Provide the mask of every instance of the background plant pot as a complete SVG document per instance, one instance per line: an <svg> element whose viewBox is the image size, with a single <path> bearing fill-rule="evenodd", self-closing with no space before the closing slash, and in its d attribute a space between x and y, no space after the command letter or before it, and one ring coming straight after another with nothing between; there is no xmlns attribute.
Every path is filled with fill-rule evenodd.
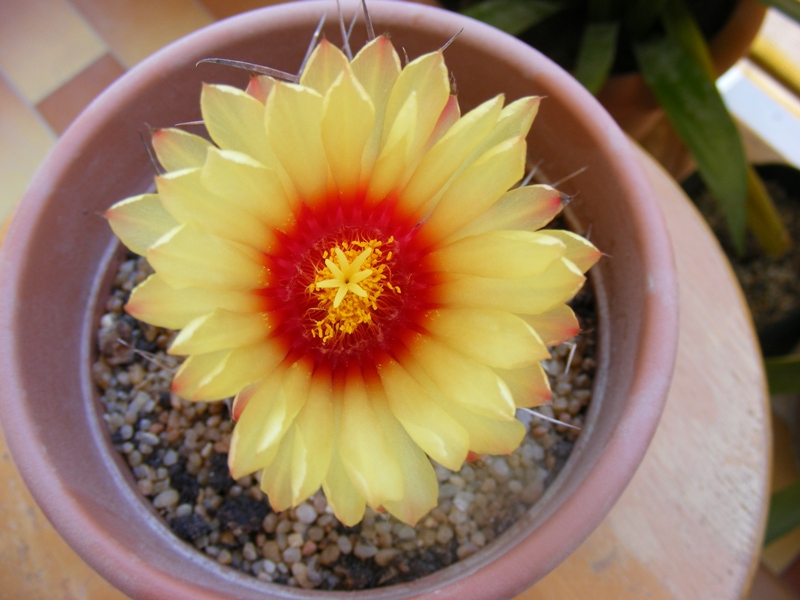
<svg viewBox="0 0 800 600"><path fill-rule="evenodd" d="M135 489L110 442L89 373L105 275L117 245L101 213L116 200L151 187L153 171L138 135L146 125L165 126L198 118L201 81L245 84L246 75L216 66L193 67L199 58L221 56L251 61L290 71L298 69L310 35L323 11L335 11L331 2L309 2L274 7L221 22L179 41L136 67L95 101L63 136L36 176L19 209L6 240L0 262L0 414L11 451L33 495L63 537L95 569L124 592L138 598L317 598L326 594L262 583L202 556L174 536ZM547 95L530 137L530 157L544 177L554 181L587 166L586 172L562 186L567 193L581 192L571 206L574 223L582 230L592 227L592 240L611 257L601 261L593 274L600 321L600 359L591 413L580 440L563 472L538 504L506 534L470 558L416 582L356 594L362 598L393 599L436 593L439 598L505 598L524 590L574 550L607 513L635 471L655 430L671 377L677 340L677 291L672 255L663 221L628 141L601 107L576 82L530 47L479 23L442 11L412 4L374 2L370 7L378 32L389 31L411 57L435 49L463 27L465 31L447 51L448 65L456 77L463 113L496 93L505 92L508 101L529 94ZM325 29L329 39L338 40L336 23Z"/></svg>
<svg viewBox="0 0 800 600"><path fill-rule="evenodd" d="M624 74L612 76L598 94L597 98L617 122L621 128L635 139L641 141L658 125L664 114L656 99L639 73ZM766 10L765 6L753 0L739 0L724 27L708 44L718 75L724 73L739 59L746 54L762 23Z"/></svg>

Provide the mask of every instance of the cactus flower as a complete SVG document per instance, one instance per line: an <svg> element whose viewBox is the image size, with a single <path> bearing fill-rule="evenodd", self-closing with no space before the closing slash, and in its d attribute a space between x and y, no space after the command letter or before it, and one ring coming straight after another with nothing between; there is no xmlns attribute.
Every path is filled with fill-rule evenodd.
<svg viewBox="0 0 800 600"><path fill-rule="evenodd" d="M413 524L437 503L438 485L430 459L458 471L469 452L499 454L513 451L526 433L515 409L542 404L551 396L540 361L549 357L547 347L577 334L577 321L566 303L580 288L600 253L584 239L567 231L539 230L561 210L561 194L546 185L514 187L524 176L527 134L540 102L531 96L504 105L503 96L494 97L461 117L441 51L423 55L403 67L389 39L377 36L351 60L326 40L317 45L297 84L256 76L245 91L222 85L204 85L200 101L203 121L212 142L178 129L156 130L152 145L166 173L155 178L157 191L120 201L106 212L112 228L128 248L147 257L155 273L133 290L126 311L144 322L180 330L168 352L188 357L174 377L173 392L187 399L209 401L232 397L236 423L228 460L234 479L261 471L261 486L276 511L297 505L322 487L337 517L348 526L360 522L367 504Z"/></svg>

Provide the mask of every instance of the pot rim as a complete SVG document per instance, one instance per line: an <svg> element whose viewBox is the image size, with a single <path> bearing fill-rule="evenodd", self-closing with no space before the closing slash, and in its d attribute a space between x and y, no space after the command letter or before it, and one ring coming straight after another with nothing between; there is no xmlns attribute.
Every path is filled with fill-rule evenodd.
<svg viewBox="0 0 800 600"><path fill-rule="evenodd" d="M93 568L119 588L133 595L144 594L155 585L163 597L185 597L187 582L178 581L133 554L130 549L98 527L92 515L66 492L47 448L30 453L31 442L40 440L39 430L26 407L20 364L15 353L14 322L19 305L25 263L14 258L32 250L32 235L45 215L44 200L70 165L70 157L80 154L94 135L131 92L181 66L200 49L229 37L231 33L304 22L316 22L322 11L332 8L329 0L311 0L307 2L276 5L220 21L171 44L136 66L97 98L68 129L40 167L15 216L0 254L0 280L4 289L0 303L0 327L7 333L0 338L0 406L7 443L30 491L61 535ZM496 552L480 555L413 582L357 593L381 599L432 593L441 598L511 596L520 592L563 560L603 519L634 474L648 447L667 396L677 349L677 278L670 243L663 218L644 202L632 205L630 217L649 234L642 258L649 267L649 286L642 318L642 351L628 401L619 419L619 427L589 474L546 520L504 553L504 561L494 560ZM499 52L507 52L522 64L526 55L539 53L518 40L472 19L431 7L400 2L372 2L370 11L384 20L423 24L425 28L457 31L464 26L464 37ZM558 78L566 88L563 102L592 116L593 134L616 152L611 159L617 167L632 171L632 186L641 198L653 198L653 193L629 141L585 89L547 60L539 68L543 77ZM327 596L327 592L295 590L281 585L283 597L312 598ZM192 598L217 598L216 594L192 587ZM125 575L134 563L145 583ZM585 498L601 498L595 506L587 506ZM563 546L564 537L578 541L571 547ZM53 476L33 478L31 473L48 473ZM86 531L103 539L99 545ZM104 549L101 557L94 551L98 545ZM531 563L542 565L533 573Z"/></svg>

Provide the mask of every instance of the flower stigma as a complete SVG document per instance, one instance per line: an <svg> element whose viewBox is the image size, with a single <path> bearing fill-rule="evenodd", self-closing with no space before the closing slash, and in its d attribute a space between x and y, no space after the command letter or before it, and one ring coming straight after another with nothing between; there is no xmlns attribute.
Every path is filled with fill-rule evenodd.
<svg viewBox="0 0 800 600"><path fill-rule="evenodd" d="M309 285L308 291L314 295L318 302L318 309L327 311L323 318L314 322L312 335L321 339L324 343L331 342L334 338L354 333L358 325L373 323L373 313L378 310L378 300L386 289L395 294L400 294L400 288L391 284L387 263L393 259L393 251L383 252L384 243L378 240L372 239L366 241L345 242L323 252L324 263L316 271L314 282ZM395 241L390 237L386 245L390 245Z"/></svg>

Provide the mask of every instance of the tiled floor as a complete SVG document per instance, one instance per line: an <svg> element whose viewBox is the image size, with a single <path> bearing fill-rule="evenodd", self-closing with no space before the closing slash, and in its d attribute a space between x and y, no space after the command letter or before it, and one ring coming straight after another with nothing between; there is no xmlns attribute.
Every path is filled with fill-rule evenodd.
<svg viewBox="0 0 800 600"><path fill-rule="evenodd" d="M4 220L19 200L38 166L59 135L91 100L128 69L166 44L218 19L280 1L271 0L0 0L0 182L0 223Z"/></svg>

